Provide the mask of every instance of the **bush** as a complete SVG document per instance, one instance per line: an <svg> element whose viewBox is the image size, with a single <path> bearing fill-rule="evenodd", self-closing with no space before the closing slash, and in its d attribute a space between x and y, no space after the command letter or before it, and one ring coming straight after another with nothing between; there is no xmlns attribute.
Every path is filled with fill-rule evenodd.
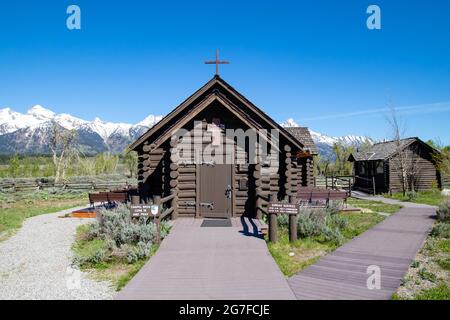
<svg viewBox="0 0 450 320"><path fill-rule="evenodd" d="M322 230L325 241L330 242L332 242L338 245L342 244L344 239L338 228L334 228L327 226Z"/></svg>
<svg viewBox="0 0 450 320"><path fill-rule="evenodd" d="M437 216L438 220L446 222L449 222L450 220L450 200L443 200L445 201L441 202L438 208L437 212Z"/></svg>
<svg viewBox="0 0 450 320"><path fill-rule="evenodd" d="M347 218L342 216L336 215L330 215L327 219L328 224L337 228L340 230L346 229L349 223Z"/></svg>
<svg viewBox="0 0 450 320"><path fill-rule="evenodd" d="M327 242L332 242L339 245L343 242L344 238L340 231L348 226L348 221L346 218L330 213L329 209L314 208L316 209L304 209L298 217L297 231L299 238L316 237L322 237Z"/></svg>
<svg viewBox="0 0 450 320"><path fill-rule="evenodd" d="M317 209L305 209L298 215L297 230L298 236L301 238L320 236L323 232L325 226L326 214L325 210Z"/></svg>
<svg viewBox="0 0 450 320"><path fill-rule="evenodd" d="M450 238L450 223L436 223L431 232L431 235L436 237L445 238Z"/></svg>
<svg viewBox="0 0 450 320"><path fill-rule="evenodd" d="M430 272L424 268L421 268L418 273L420 277L424 280L430 281L431 282L435 282L437 278L436 279L436 275L431 272Z"/></svg>
<svg viewBox="0 0 450 320"><path fill-rule="evenodd" d="M151 249L157 237L157 231L156 224L152 222L148 223L145 218L134 220L131 217L129 208L126 205L120 204L112 210L103 209L99 212L99 219L91 225L86 235L86 241L91 242L102 241L102 246L83 256L77 255L74 262L81 266L91 264L96 264L114 259L125 260L129 263L133 263L139 260L147 258L151 254ZM165 221L161 221L161 240L165 237L169 230L169 224Z"/></svg>
<svg viewBox="0 0 450 320"><path fill-rule="evenodd" d="M286 214L279 214L277 217L277 222L280 227L287 228L289 224L289 216Z"/></svg>

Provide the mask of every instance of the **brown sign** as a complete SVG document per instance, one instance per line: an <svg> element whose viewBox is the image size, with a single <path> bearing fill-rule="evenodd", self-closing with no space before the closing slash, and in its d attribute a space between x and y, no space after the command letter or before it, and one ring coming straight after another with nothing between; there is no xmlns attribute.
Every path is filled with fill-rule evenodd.
<svg viewBox="0 0 450 320"><path fill-rule="evenodd" d="M281 214L298 214L298 206L297 204L285 203L269 203L268 208L268 213Z"/></svg>
<svg viewBox="0 0 450 320"><path fill-rule="evenodd" d="M131 205L131 213L133 217L138 217L142 216L147 217L151 214L151 205Z"/></svg>

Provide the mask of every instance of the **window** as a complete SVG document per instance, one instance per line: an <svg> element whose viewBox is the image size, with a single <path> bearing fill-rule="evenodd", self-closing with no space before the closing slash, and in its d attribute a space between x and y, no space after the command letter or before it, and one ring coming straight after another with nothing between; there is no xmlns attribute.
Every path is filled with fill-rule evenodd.
<svg viewBox="0 0 450 320"><path fill-rule="evenodd" d="M380 162L377 162L377 166L376 171L377 174L383 174L384 172L384 166L382 161L378 161Z"/></svg>
<svg viewBox="0 0 450 320"><path fill-rule="evenodd" d="M360 169L359 167L360 174L363 174L364 176L365 172L365 168L364 163L360 163L360 167L359 165Z"/></svg>

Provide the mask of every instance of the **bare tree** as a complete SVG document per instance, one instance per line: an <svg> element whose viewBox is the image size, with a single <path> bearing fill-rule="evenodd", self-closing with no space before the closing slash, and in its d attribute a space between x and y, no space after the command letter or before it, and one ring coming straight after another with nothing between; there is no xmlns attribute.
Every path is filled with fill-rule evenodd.
<svg viewBox="0 0 450 320"><path fill-rule="evenodd" d="M391 172L397 174L403 195L404 197L408 191L415 191L418 175L420 168L418 164L417 148L410 146L406 146L403 136L405 131L405 123L400 120L395 108L390 105L390 115L387 119L389 125L391 129L392 138L395 148L393 155L389 162L391 168Z"/></svg>
<svg viewBox="0 0 450 320"><path fill-rule="evenodd" d="M75 138L76 130L66 130L62 128L54 121L51 128L50 144L50 148L52 152L52 157L53 163L55 170L55 183L57 183L64 179L65 179L66 170L69 163L70 158L73 153L73 145Z"/></svg>

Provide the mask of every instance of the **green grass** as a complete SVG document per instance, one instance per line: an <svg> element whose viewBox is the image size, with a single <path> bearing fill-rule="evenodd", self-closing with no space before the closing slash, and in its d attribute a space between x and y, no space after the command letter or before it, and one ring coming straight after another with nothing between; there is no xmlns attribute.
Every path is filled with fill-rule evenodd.
<svg viewBox="0 0 450 320"><path fill-rule="evenodd" d="M86 193L59 193L53 194L46 192L37 191L35 192L19 192L12 194L0 193L0 241L4 240L12 235L21 227L24 220L31 217L43 214L56 212L78 206L84 205L88 202Z"/></svg>
<svg viewBox="0 0 450 320"><path fill-rule="evenodd" d="M289 242L288 229L281 227L278 230L278 242L274 243L268 242L268 248L283 274L287 276L292 276L315 262L321 257L335 250L339 246L332 242L324 241L323 237L306 238L300 239L294 242ZM370 210L359 212L340 212L339 215L347 219L348 223L345 228L341 229L341 233L344 238L344 243L367 230L383 220L385 216L379 215L377 212L385 212L394 213L399 210L402 206L394 205L385 205L382 203L371 201L359 200L353 202L351 206L371 208ZM289 253L295 254L291 257ZM376 212L372 210L380 210Z"/></svg>
<svg viewBox="0 0 450 320"><path fill-rule="evenodd" d="M401 205L393 204L387 204L380 201L364 200L353 198L349 198L347 201L348 204L355 207L366 209L368 209L373 212L383 213L387 213L391 214L396 212L402 207Z"/></svg>
<svg viewBox="0 0 450 320"><path fill-rule="evenodd" d="M133 263L127 263L122 260L116 259L106 260L108 261L100 260L97 262L83 263L80 268L82 270L92 274L95 279L111 282L117 291L121 290L137 273L145 264L151 256L155 254L159 247L158 245L153 245L151 251L149 258L139 260ZM76 240L72 246L72 250L77 258L88 258L93 256L97 253L107 249L106 242L105 240L96 238L92 239L88 239L86 236L89 230L90 226L89 224L85 225L80 225L77 229L77 233Z"/></svg>
<svg viewBox="0 0 450 320"><path fill-rule="evenodd" d="M443 283L438 286L430 289L424 290L419 294L414 297L415 300L450 300L450 287L446 284Z"/></svg>
<svg viewBox="0 0 450 320"><path fill-rule="evenodd" d="M434 205L436 206L440 204L444 199L449 198L442 195L441 194L439 190L430 190L426 191L422 191L416 192L415 196L411 198L407 196L403 196L403 193L395 193L391 195L387 194L382 195L387 198L390 198L402 201L406 201L411 202L423 204Z"/></svg>
<svg viewBox="0 0 450 320"><path fill-rule="evenodd" d="M301 270L317 261L322 256L334 250L336 246L330 243L320 243L319 241L312 239L300 239L290 244L287 230L280 228L279 231L279 237L278 242L274 243L268 242L268 248L283 274L287 276L292 276ZM292 251L295 256L288 256Z"/></svg>
<svg viewBox="0 0 450 320"><path fill-rule="evenodd" d="M449 280L450 260L450 242L448 230L450 223L446 222L436 222L431 233L427 238L423 246L415 258L415 263L413 263L402 281L402 285L392 299L436 300L450 300Z"/></svg>

